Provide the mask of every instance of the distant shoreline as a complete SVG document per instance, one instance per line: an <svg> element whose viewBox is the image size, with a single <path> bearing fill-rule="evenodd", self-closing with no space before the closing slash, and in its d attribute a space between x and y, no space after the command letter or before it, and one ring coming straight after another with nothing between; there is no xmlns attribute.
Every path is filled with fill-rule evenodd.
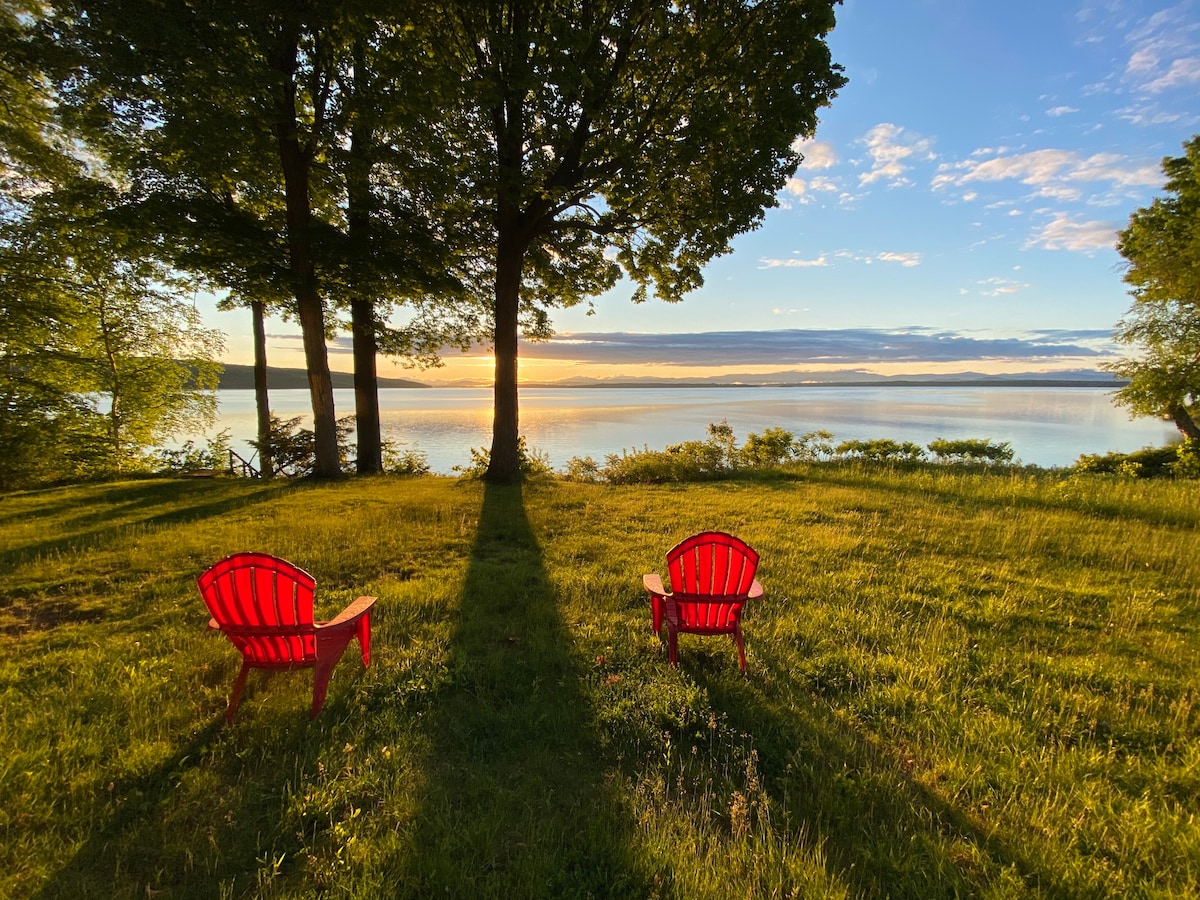
<svg viewBox="0 0 1200 900"><path fill-rule="evenodd" d="M522 382L520 388L553 389L600 389L604 390L645 389L775 388L916 387L978 388L1007 387L1034 388L1096 388L1116 390L1126 383L1106 373L1086 370L1060 373L1018 373L1011 375L987 375L969 372L953 375L876 376L852 372L831 372L828 379L819 378L820 373L795 373L800 380L787 380L788 373L773 373L763 376L763 380L699 381L666 379L641 381L628 379L543 382ZM491 389L491 383L426 383L408 379L380 377L377 385L382 389ZM268 368L268 390L309 389L307 374L303 368ZM218 390L252 390L254 386L252 365L226 364L220 378ZM334 389L352 389L354 385L352 372L330 372ZM770 380L773 374L780 380Z"/></svg>
<svg viewBox="0 0 1200 900"><path fill-rule="evenodd" d="M1084 380L961 380L927 381L916 380L765 383L758 384L736 383L697 383L649 382L645 383L579 384L524 383L519 386L523 389L556 390L626 390L647 389L666 390L727 389L787 389L870 388L1026 388L1116 390L1122 386L1120 382L1108 383ZM379 389L489 390L492 386L486 384L470 385L458 384L448 385L413 383L398 379L381 379ZM307 379L273 379L268 376L268 390L308 390ZM343 373L346 377L333 379L334 390L350 390L354 387L352 377ZM218 391L234 391L253 390L253 384L227 384L223 378Z"/></svg>

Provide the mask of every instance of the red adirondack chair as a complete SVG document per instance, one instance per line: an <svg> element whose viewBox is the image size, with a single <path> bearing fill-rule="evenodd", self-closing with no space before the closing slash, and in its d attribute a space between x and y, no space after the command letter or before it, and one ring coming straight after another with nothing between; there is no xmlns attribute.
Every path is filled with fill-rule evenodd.
<svg viewBox="0 0 1200 900"><path fill-rule="evenodd" d="M354 637L359 641L364 667L370 664L370 611L377 598L361 596L330 622L313 622L314 579L308 573L286 561L266 554L247 552L231 555L211 566L196 581L212 617L208 628L222 630L243 655L243 663L234 683L225 718L232 721L250 669L284 670L298 668L314 668L314 683L310 718L315 718L323 704L332 670Z"/></svg>
<svg viewBox="0 0 1200 900"><path fill-rule="evenodd" d="M763 588L755 578L759 554L738 538L722 532L708 531L689 537L668 551L666 558L671 590L664 589L659 574L645 574L642 580L650 598L653 628L659 634L665 621L668 634L668 654L671 665L678 667L678 636L680 632L704 635L729 634L738 650L741 672L747 671L741 619L745 601L763 596Z"/></svg>

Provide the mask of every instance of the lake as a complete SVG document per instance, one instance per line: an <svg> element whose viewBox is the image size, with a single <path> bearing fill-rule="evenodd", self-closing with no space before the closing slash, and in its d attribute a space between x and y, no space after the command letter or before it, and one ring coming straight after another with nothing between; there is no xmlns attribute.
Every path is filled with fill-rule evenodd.
<svg viewBox="0 0 1200 900"><path fill-rule="evenodd" d="M927 444L937 438L974 438L1011 443L1018 461L1047 467L1071 465L1081 453L1131 452L1147 446L1160 446L1179 435L1171 424L1148 418L1131 420L1123 408L1114 407L1108 388L932 386L849 386L644 388L526 388L521 391L521 430L530 446L546 453L555 468L561 469L572 456L590 456L601 463L605 454L707 438L707 424L727 419L740 445L749 433L780 426L798 436L821 429L833 432L834 441L883 438ZM382 389L379 393L384 440L425 453L434 472L446 473L469 462L469 447L490 447L491 388ZM211 431L229 428L233 449L250 459L256 427L253 390L219 391L219 425ZM278 390L271 393L272 412L284 419L300 416L312 427L307 390ZM353 391L336 390L335 404L339 417L354 413Z"/></svg>

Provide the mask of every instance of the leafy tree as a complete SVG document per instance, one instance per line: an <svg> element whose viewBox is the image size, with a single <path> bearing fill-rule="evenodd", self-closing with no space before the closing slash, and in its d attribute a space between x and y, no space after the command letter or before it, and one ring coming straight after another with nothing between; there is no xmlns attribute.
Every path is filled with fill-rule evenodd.
<svg viewBox="0 0 1200 900"><path fill-rule="evenodd" d="M480 198L474 221L487 224L480 264L491 275L490 310L495 366L494 422L488 472L491 481L519 478L517 340L523 322L536 333L547 331L546 306L575 304L614 285L622 270L634 283L634 301L642 301L650 288L671 302L702 283L702 265L728 250L733 237L756 226L800 161L794 139L814 133L818 111L844 82L823 40L834 24L833 0L726 0L710 3L663 0L554 4L525 0L462 0L444 5L446 33L437 42L460 68L463 87L461 153L468 163L461 192Z"/></svg>
<svg viewBox="0 0 1200 900"><path fill-rule="evenodd" d="M76 63L58 78L66 103L104 161L130 178L133 208L173 247L178 265L201 273L230 293L231 302L250 305L257 326L267 308L280 309L300 321L312 399L318 476L338 475L336 424L326 338L335 329L337 304L349 306L354 339L360 470L378 472L381 462L375 352L427 352L441 341L427 336L428 316L397 336L385 326L390 306L412 293L430 293L429 268L440 260L422 216L439 208L438 200L415 202L408 189L418 178L443 167L438 144L416 126L439 121L430 91L410 82L434 67L412 46L422 34L407 15L421 6L360 0L256 0L164 5L147 0L63 0L49 26L56 45L67 47ZM270 432L265 400L260 400L260 439ZM418 134L398 140L410 126Z"/></svg>
<svg viewBox="0 0 1200 900"><path fill-rule="evenodd" d="M0 233L0 452L6 456L5 484L76 478L142 464L142 453L173 433L207 424L213 418L218 365L212 360L219 348L218 334L199 327L198 315L182 292L186 285L145 252L145 248L95 212L95 197L66 190L40 195L19 220L6 222Z"/></svg>
<svg viewBox="0 0 1200 900"><path fill-rule="evenodd" d="M1106 367L1130 382L1115 393L1116 402L1128 407L1133 414L1171 418L1187 440L1200 443L1200 272L1200 134L1184 144L1185 156L1164 158L1162 165L1166 178L1165 195L1133 213L1127 228L1120 233L1117 248L1129 264L1124 277L1135 300L1132 306L1117 328L1115 338L1139 352Z"/></svg>

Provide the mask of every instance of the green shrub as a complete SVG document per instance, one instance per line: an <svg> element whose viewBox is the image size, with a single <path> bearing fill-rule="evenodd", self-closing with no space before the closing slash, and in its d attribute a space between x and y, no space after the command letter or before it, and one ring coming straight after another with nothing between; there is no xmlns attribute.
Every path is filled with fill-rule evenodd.
<svg viewBox="0 0 1200 900"><path fill-rule="evenodd" d="M942 462L953 463L965 462L1006 463L1011 462L1014 454L1010 443L992 443L986 439L963 439L951 440L939 438L927 445L929 450Z"/></svg>
<svg viewBox="0 0 1200 900"><path fill-rule="evenodd" d="M740 450L738 458L740 463L751 468L762 468L778 466L794 458L797 451L797 444L792 433L781 428L768 428L760 435L752 433L748 436L745 444Z"/></svg>
<svg viewBox="0 0 1200 900"><path fill-rule="evenodd" d="M382 449L384 471L394 475L411 476L429 475L431 471L427 455L422 451L411 449L401 449L389 442L384 442Z"/></svg>
<svg viewBox="0 0 1200 900"><path fill-rule="evenodd" d="M1073 468L1074 472L1082 474L1112 474L1136 478L1154 478L1171 477L1177 474L1175 468L1181 457L1176 445L1158 448L1147 448L1127 454L1112 452L1102 455L1081 455Z"/></svg>
<svg viewBox="0 0 1200 900"><path fill-rule="evenodd" d="M888 461L919 461L925 457L924 449L911 441L899 442L889 439L843 441L836 449L836 455L879 462Z"/></svg>
<svg viewBox="0 0 1200 900"><path fill-rule="evenodd" d="M180 449L160 449L155 454L160 462L158 471L165 473L174 473L201 470L222 470L228 468L229 432L227 428L206 441L206 446L202 448L196 446L194 441L187 440Z"/></svg>
<svg viewBox="0 0 1200 900"><path fill-rule="evenodd" d="M522 435L518 439L518 463L521 476L527 478L548 475L553 471L546 453L536 448L527 447L526 437ZM490 461L490 450L486 448L470 448L470 462L465 466L455 466L451 469L467 479L481 479L486 474Z"/></svg>

